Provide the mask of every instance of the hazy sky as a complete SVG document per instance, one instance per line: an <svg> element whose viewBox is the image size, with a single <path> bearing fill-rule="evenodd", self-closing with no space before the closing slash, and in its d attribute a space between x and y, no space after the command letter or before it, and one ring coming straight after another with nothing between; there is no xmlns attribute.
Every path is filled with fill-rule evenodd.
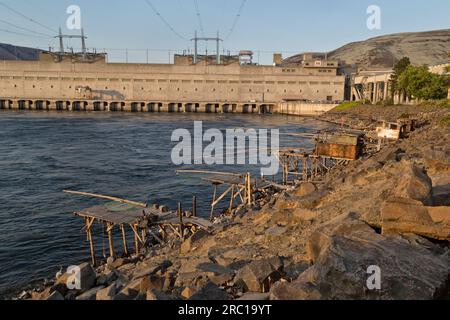
<svg viewBox="0 0 450 320"><path fill-rule="evenodd" d="M291 0L247 0L239 20L234 31L224 43L224 48L233 52L242 49L250 49L261 54L256 54L255 59L263 63L270 62L272 51L283 52L285 56L304 51L328 51L350 42L390 33L450 28L450 0ZM150 61L168 62L169 53L168 49L177 50L192 48L192 43L181 39L165 25L146 2L141 0L0 0L0 38L0 42L45 48L58 46L58 41L49 37L55 33L42 25L56 31L60 25L65 33L77 33L66 28L67 7L71 5L80 5L82 26L88 36L87 47L115 49L109 51L111 60L126 60L125 48L129 48L128 55L129 61L146 60L146 51L135 51L131 49L150 49ZM205 36L214 36L219 29L223 38L229 33L243 0L148 0L180 36L187 39L193 38L194 30L200 30L200 24L196 12L197 1ZM368 16L366 12L369 5L378 5L381 9L381 30L368 30L366 23ZM80 47L77 40L68 40L65 46ZM215 50L215 44L208 44L210 52ZM17 12L12 12L1 4L5 4ZM206 48L203 44L200 49L204 52ZM16 28L10 24L16 25L25 29ZM26 19L32 18L36 23Z"/></svg>

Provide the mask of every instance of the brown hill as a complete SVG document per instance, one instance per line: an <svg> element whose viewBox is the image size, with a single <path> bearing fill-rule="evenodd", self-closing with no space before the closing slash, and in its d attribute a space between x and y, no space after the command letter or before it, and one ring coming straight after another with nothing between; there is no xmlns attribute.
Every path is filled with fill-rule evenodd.
<svg viewBox="0 0 450 320"><path fill-rule="evenodd" d="M413 64L420 65L426 64L429 65L437 64L448 60L448 52L450 52L450 29L423 32L401 33L382 36L363 41L354 42L328 53L328 59L341 61L345 65L353 65L357 64L361 69L381 69L392 68L393 64L403 57L408 56ZM284 63L294 63L300 59L300 55L285 59Z"/></svg>

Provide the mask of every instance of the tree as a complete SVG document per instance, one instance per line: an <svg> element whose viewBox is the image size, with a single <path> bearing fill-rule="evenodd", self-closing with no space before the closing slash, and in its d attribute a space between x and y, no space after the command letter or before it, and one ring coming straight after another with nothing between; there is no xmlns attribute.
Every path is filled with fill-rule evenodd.
<svg viewBox="0 0 450 320"><path fill-rule="evenodd" d="M402 57L404 58L400 59L394 67L393 70L394 71L391 77L392 89L392 95L399 92L398 84L398 80L399 78L402 74L411 64L409 57Z"/></svg>
<svg viewBox="0 0 450 320"><path fill-rule="evenodd" d="M442 99L446 97L449 83L449 77L434 74L430 72L427 66L416 67L409 65L406 69L399 77L397 83L398 90L406 93L409 97L427 100L438 99Z"/></svg>

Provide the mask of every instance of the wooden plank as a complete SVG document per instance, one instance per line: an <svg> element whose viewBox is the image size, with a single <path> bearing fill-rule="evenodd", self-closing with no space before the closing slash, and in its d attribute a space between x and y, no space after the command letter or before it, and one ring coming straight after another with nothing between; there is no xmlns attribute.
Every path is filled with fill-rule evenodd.
<svg viewBox="0 0 450 320"><path fill-rule="evenodd" d="M115 197L97 194L75 191L67 190L63 190L64 193L72 194L77 195L92 197L104 199L131 205L134 206L145 208L147 208L147 204L142 203L133 201L131 201Z"/></svg>

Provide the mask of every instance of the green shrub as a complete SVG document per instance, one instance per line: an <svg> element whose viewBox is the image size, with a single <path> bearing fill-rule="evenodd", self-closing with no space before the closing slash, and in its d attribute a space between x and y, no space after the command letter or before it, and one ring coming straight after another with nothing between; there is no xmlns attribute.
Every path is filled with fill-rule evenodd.
<svg viewBox="0 0 450 320"><path fill-rule="evenodd" d="M345 110L356 107L362 104L358 101L354 101L352 102L344 102L338 105L338 106L334 109L339 111L341 110Z"/></svg>
<svg viewBox="0 0 450 320"><path fill-rule="evenodd" d="M419 103L419 106L424 107L429 107L446 108L450 108L450 100L446 99L442 99L444 100L430 100Z"/></svg>
<svg viewBox="0 0 450 320"><path fill-rule="evenodd" d="M449 115L445 117L441 120L441 122L442 124L448 126L450 126L450 115Z"/></svg>

